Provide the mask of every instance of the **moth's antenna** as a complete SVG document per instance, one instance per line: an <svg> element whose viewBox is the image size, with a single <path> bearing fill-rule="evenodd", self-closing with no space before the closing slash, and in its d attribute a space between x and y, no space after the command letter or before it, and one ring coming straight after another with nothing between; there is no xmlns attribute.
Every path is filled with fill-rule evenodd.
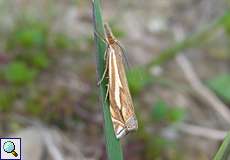
<svg viewBox="0 0 230 160"><path fill-rule="evenodd" d="M119 46L122 52L122 56L124 57L125 63L128 69L130 69L130 65L128 60L127 53L125 49L119 41L114 42Z"/></svg>
<svg viewBox="0 0 230 160"><path fill-rule="evenodd" d="M99 32L95 31L94 30L94 34L106 44L108 44L107 40L101 35L100 34Z"/></svg>
<svg viewBox="0 0 230 160"><path fill-rule="evenodd" d="M130 68L130 64L129 66L128 60L125 49L124 48L121 43L117 40L115 39L110 27L109 27L108 23L105 23L104 26L106 36L107 40L110 44L116 43L120 48L122 52L122 55L125 61L126 66L129 70Z"/></svg>

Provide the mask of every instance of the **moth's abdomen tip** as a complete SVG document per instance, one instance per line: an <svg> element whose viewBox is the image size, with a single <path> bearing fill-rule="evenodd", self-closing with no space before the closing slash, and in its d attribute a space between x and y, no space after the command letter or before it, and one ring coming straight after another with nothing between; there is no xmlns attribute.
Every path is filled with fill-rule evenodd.
<svg viewBox="0 0 230 160"><path fill-rule="evenodd" d="M131 119L130 117L126 123L126 126L128 130L128 131L137 130L138 128L138 122L135 116L132 116Z"/></svg>

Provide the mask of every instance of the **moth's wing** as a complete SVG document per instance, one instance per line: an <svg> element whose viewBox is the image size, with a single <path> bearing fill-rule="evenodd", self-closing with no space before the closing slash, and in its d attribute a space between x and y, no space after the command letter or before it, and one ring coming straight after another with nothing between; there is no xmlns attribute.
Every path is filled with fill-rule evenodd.
<svg viewBox="0 0 230 160"><path fill-rule="evenodd" d="M121 138L123 136L127 133L127 131L124 120L122 116L120 106L117 101L117 87L116 68L116 63L114 63L114 58L116 58L114 52L113 47L112 49L110 45L107 50L107 59L109 67L108 71L109 81L108 89L109 89L110 110L113 126L117 138Z"/></svg>
<svg viewBox="0 0 230 160"><path fill-rule="evenodd" d="M122 54L122 59L123 57L125 64L124 62L125 66L125 70L129 69L128 70L131 68L130 67L130 66L127 55L125 54L127 53L125 49L122 44L118 41L114 42L120 47Z"/></svg>
<svg viewBox="0 0 230 160"><path fill-rule="evenodd" d="M127 129L124 123L124 121L122 121L117 117L120 117L120 114L116 108L115 109L113 105L113 108L110 104L110 111L112 119L113 126L115 133L115 134L118 139L122 137L127 134Z"/></svg>
<svg viewBox="0 0 230 160"><path fill-rule="evenodd" d="M123 54L122 50L119 45L115 44L113 46L114 50L116 50L116 54L117 65L119 69L119 75L121 82L122 85L120 89L121 108L122 117L123 117L126 127L128 131L135 130L138 128L138 124L135 113L132 98L129 89L127 80L126 75L124 64Z"/></svg>

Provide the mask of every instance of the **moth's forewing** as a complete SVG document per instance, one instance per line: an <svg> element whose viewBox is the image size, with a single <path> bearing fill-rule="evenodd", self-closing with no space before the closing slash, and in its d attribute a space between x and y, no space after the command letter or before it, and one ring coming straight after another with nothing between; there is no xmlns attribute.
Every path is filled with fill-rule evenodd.
<svg viewBox="0 0 230 160"><path fill-rule="evenodd" d="M106 61L108 65L107 67L108 69L108 76L109 80L108 89L110 105L111 118L113 123L114 130L117 138L121 138L123 136L129 132L127 131L136 130L138 127L138 125L134 110L133 104L128 85L126 75L123 58L123 53L121 48L116 40L113 35L108 25L106 24L105 23L106 38L108 45L107 51L106 53L107 57Z"/></svg>
<svg viewBox="0 0 230 160"><path fill-rule="evenodd" d="M111 117L113 125L113 126L115 133L117 139L118 137L118 139L122 137L127 134L127 129L124 123L116 117L118 114L117 109L115 109L115 107L110 105L110 112L112 116Z"/></svg>
<svg viewBox="0 0 230 160"><path fill-rule="evenodd" d="M110 45L107 50L107 55L108 67L109 85L108 84L109 93L110 109L111 117L113 124L114 130L117 138L120 138L125 135L127 131L123 117L121 111L119 96L119 89L120 87L118 85L117 75L118 73L116 67L116 59L113 48L112 49Z"/></svg>
<svg viewBox="0 0 230 160"><path fill-rule="evenodd" d="M114 49L116 58L117 66L119 69L119 71L118 71L120 79L122 86L120 89L121 110L121 113L125 123L125 125L128 131L135 130L138 128L138 123L135 114L132 98L130 93L127 80L126 75L124 64L124 60L123 58L124 56L122 50L119 45L118 46L115 42L112 46Z"/></svg>

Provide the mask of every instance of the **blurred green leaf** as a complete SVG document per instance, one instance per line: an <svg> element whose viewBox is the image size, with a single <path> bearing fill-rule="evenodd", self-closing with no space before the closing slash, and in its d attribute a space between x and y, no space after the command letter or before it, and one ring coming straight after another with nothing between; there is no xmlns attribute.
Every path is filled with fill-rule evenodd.
<svg viewBox="0 0 230 160"><path fill-rule="evenodd" d="M215 91L217 95L221 97L222 99L228 103L230 103L230 74L221 74L223 75L219 75L212 79L208 81L208 85L211 89Z"/></svg>
<svg viewBox="0 0 230 160"><path fill-rule="evenodd" d="M16 96L16 95L12 90L8 89L9 90L4 90L0 91L0 112L4 112L9 111L12 107L13 102Z"/></svg>
<svg viewBox="0 0 230 160"><path fill-rule="evenodd" d="M165 102L161 100L158 100L154 105L152 110L151 112L151 116L154 121L164 121L172 123L177 122L183 119L185 115L185 114L184 110L179 107L175 106L170 106Z"/></svg>
<svg viewBox="0 0 230 160"><path fill-rule="evenodd" d="M185 111L183 109L176 107L174 107L170 109L168 116L169 121L172 122L177 122L183 120L185 115Z"/></svg>
<svg viewBox="0 0 230 160"><path fill-rule="evenodd" d="M17 61L23 62L28 65L33 67L39 70L44 69L45 69L49 66L50 60L46 52L47 51L41 50L31 50L33 51L22 52L22 53L17 55L15 58L16 60L17 58Z"/></svg>
<svg viewBox="0 0 230 160"><path fill-rule="evenodd" d="M9 98L6 94L5 96L5 93L0 92L0 112L2 112L6 111L10 109L10 106L12 102L10 98L10 96Z"/></svg>
<svg viewBox="0 0 230 160"><path fill-rule="evenodd" d="M32 29L29 28L26 30L19 31L15 33L15 39L14 43L15 46L19 46L25 48L41 47L45 45L45 37L44 33L40 30Z"/></svg>
<svg viewBox="0 0 230 160"><path fill-rule="evenodd" d="M159 100L161 101L158 101L155 103L151 113L151 115L153 119L158 121L165 120L167 117L168 112L168 108L167 104L163 101Z"/></svg>
<svg viewBox="0 0 230 160"><path fill-rule="evenodd" d="M154 78L149 74L144 69L140 67L136 68L134 68L130 70L128 70L127 74L127 78L129 86L131 93L135 95L136 94L140 93L141 90L147 85L154 81Z"/></svg>
<svg viewBox="0 0 230 160"><path fill-rule="evenodd" d="M151 139L147 142L146 155L146 159L150 159L149 160L154 158L155 159L159 158L160 157L161 157L163 151L168 147L169 143L166 139L159 136L154 136L156 137L152 137L152 139Z"/></svg>
<svg viewBox="0 0 230 160"><path fill-rule="evenodd" d="M224 20L223 24L224 22L224 28L227 34L230 36L230 16L227 16Z"/></svg>
<svg viewBox="0 0 230 160"><path fill-rule="evenodd" d="M14 62L9 63L6 67L4 71L4 78L9 82L15 84L24 84L33 80L37 74L37 71L28 67L27 67L25 63L21 62L14 61Z"/></svg>
<svg viewBox="0 0 230 160"><path fill-rule="evenodd" d="M48 38L47 35L47 29L48 31L46 24L42 22L34 22L27 19L23 19L18 22L17 22L13 31L10 35L8 40L7 45L9 49L19 48L30 49L45 47Z"/></svg>
<svg viewBox="0 0 230 160"><path fill-rule="evenodd" d="M26 108L27 112L28 112L34 115L40 115L43 111L42 105L39 100L40 99L29 99L27 102Z"/></svg>
<svg viewBox="0 0 230 160"><path fill-rule="evenodd" d="M39 52L37 53L35 53L32 58L32 65L36 67L37 68L42 69L46 69L49 65L50 61L48 57L45 53Z"/></svg>
<svg viewBox="0 0 230 160"><path fill-rule="evenodd" d="M53 42L56 48L63 49L67 48L71 45L71 41L69 37L68 37L64 34L59 33L55 35L54 36L54 40L53 41L55 42Z"/></svg>

